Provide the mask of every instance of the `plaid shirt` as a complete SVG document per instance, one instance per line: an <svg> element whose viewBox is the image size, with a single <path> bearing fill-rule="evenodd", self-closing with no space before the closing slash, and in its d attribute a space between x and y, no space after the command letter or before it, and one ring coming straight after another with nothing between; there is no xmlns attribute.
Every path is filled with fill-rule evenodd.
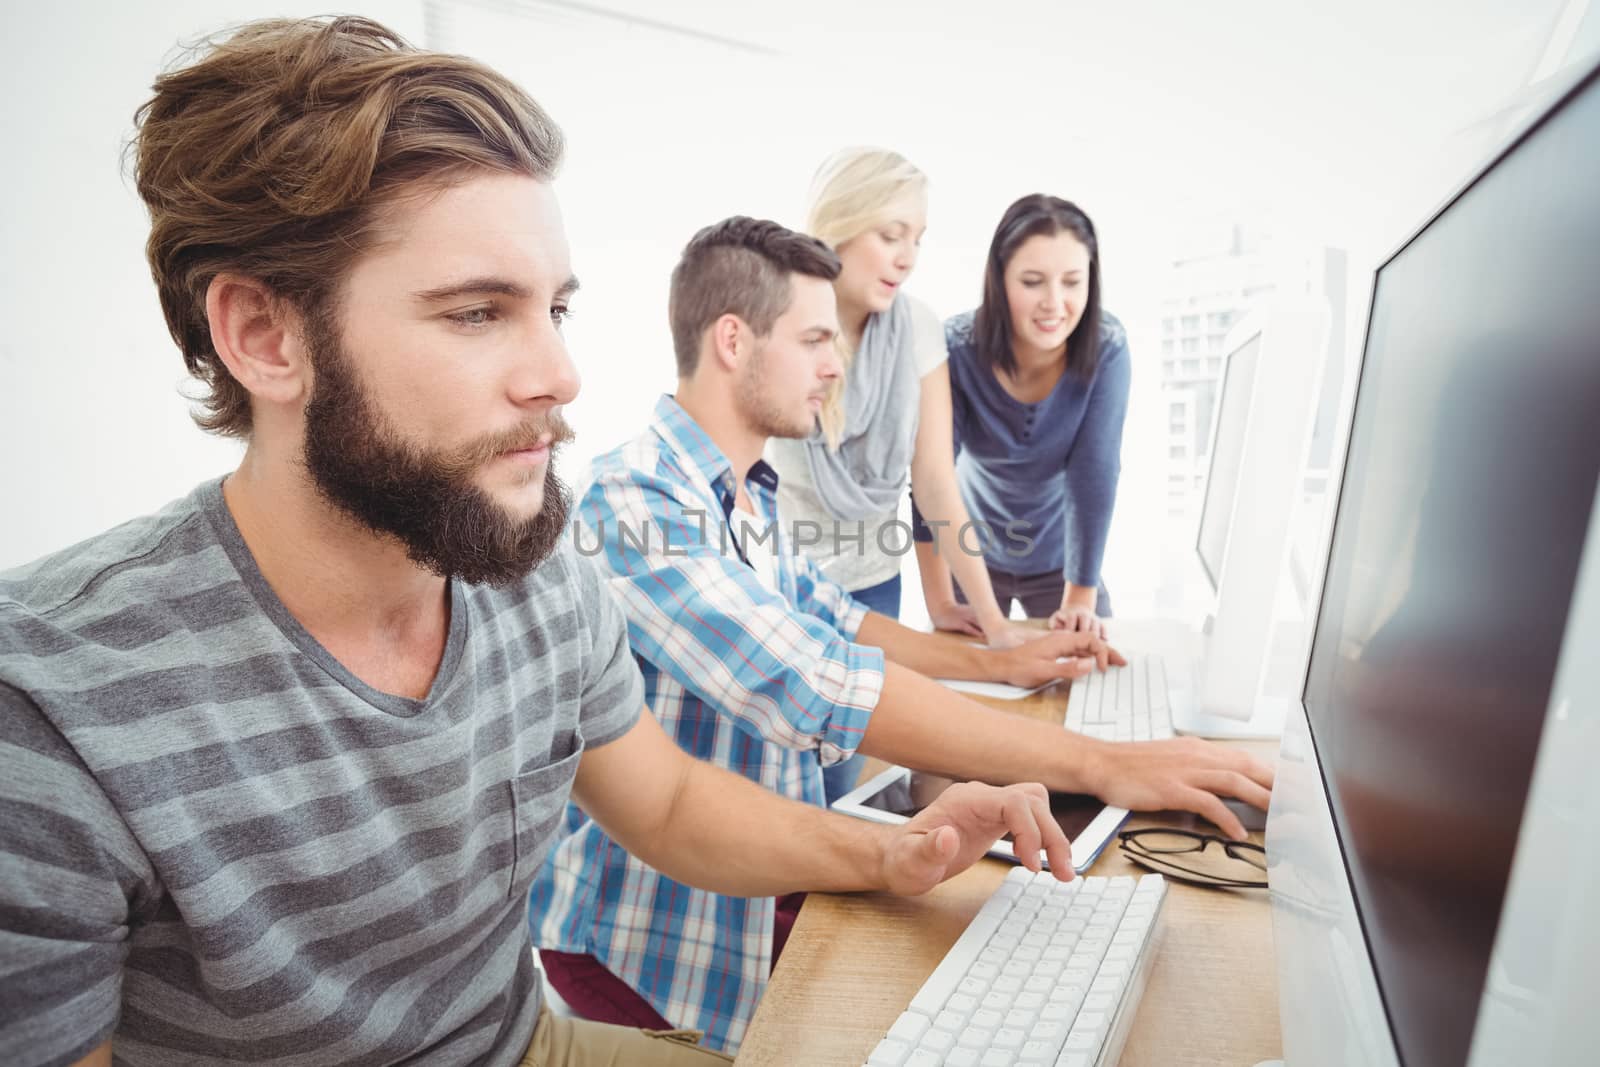
<svg viewBox="0 0 1600 1067"><path fill-rule="evenodd" d="M778 532L774 550L779 596L760 581L728 528L736 491L730 462L672 397L661 398L648 432L594 461L594 481L579 504L578 550L601 558L627 615L630 644L644 676L647 703L680 747L788 797L822 805L821 768L852 754L880 697L883 677L882 651L851 643L867 611L804 557L789 550L776 521L776 473L759 460L745 478L756 521ZM670 879L627 854L576 807L568 807L567 831L532 887L529 915L538 946L594 956L676 1026L702 1029L708 1046L735 1052L770 976L775 904L772 898L736 898L705 892Z"/></svg>

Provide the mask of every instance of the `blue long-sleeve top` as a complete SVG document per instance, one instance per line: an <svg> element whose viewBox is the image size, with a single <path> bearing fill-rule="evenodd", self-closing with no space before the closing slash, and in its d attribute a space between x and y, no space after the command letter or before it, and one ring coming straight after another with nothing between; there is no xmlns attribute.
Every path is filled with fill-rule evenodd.
<svg viewBox="0 0 1600 1067"><path fill-rule="evenodd" d="M957 478L971 520L994 531L990 537L981 526L961 539L969 551L982 543L986 561L994 569L1024 576L1059 570L1071 585L1098 587L1120 471L1120 446L1130 387L1130 361L1125 329L1113 315L1103 312L1097 366L1088 381L1064 372L1050 394L1036 403L1023 403L1006 392L993 372L979 362L973 336L974 311L952 316L945 324L952 398ZM916 514L916 539L931 542L933 534Z"/></svg>

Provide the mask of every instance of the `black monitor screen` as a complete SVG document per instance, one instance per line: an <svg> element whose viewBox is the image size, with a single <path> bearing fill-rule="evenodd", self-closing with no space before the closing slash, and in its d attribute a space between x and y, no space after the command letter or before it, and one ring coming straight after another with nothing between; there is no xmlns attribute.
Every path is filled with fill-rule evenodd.
<svg viewBox="0 0 1600 1067"><path fill-rule="evenodd" d="M1304 696L1359 914L1399 1055L1408 1067L1466 1062L1600 469L1600 80L1592 77L1451 203L1378 272L1341 493Z"/></svg>
<svg viewBox="0 0 1600 1067"><path fill-rule="evenodd" d="M1261 334L1254 333L1229 355L1225 370L1197 539L1197 550L1213 591L1217 590L1231 527L1233 508L1244 451L1245 432L1261 345Z"/></svg>

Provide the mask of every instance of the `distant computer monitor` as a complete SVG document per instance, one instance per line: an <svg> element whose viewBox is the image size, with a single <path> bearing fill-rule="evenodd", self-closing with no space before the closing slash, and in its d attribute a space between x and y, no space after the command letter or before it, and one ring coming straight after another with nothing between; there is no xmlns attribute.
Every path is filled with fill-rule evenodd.
<svg viewBox="0 0 1600 1067"><path fill-rule="evenodd" d="M1322 252L1312 257L1281 255L1274 294L1229 333L1224 343L1225 366L1212 423L1209 470L1196 541L1196 557L1212 592L1203 645L1196 666L1194 692L1170 692L1174 730L1213 737L1278 736L1289 703L1297 694L1304 649L1302 610L1292 611L1293 631L1286 629L1281 603L1288 587L1286 563L1324 355L1329 311L1318 275Z"/></svg>
<svg viewBox="0 0 1600 1067"><path fill-rule="evenodd" d="M1378 269L1339 497L1303 692L1286 731L1268 836L1286 1059L1291 1064L1590 1063L1600 1025L1590 1007L1600 922L1589 899L1600 856L1592 814L1599 809L1600 672L1592 668L1600 592L1597 518L1600 440L1600 69L1592 68ZM1518 850L1539 849L1548 869L1528 874L1508 897L1508 877ZM1543 784L1538 805L1528 803L1537 763Z"/></svg>
<svg viewBox="0 0 1600 1067"><path fill-rule="evenodd" d="M1226 353L1216 416L1213 420L1208 469L1195 549L1213 594L1218 588L1233 517L1234 504L1245 446L1245 429L1249 414L1257 364L1262 348L1260 326L1254 324L1233 335L1234 347Z"/></svg>
<svg viewBox="0 0 1600 1067"><path fill-rule="evenodd" d="M1261 356L1261 328L1257 327L1242 334L1236 347L1225 354L1222 366L1222 391L1216 404L1216 416L1211 423L1211 461L1205 477L1205 498L1200 505L1200 530L1194 544L1203 570L1214 594L1222 575L1222 553L1227 552L1227 534L1234 519L1234 494L1238 487L1238 471L1245 454L1245 423L1250 417L1250 393L1256 383L1256 364Z"/></svg>

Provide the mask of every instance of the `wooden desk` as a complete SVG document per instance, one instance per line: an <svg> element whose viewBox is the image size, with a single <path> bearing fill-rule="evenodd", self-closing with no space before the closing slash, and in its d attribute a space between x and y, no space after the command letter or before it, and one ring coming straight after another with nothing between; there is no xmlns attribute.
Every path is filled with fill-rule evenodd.
<svg viewBox="0 0 1600 1067"><path fill-rule="evenodd" d="M859 1067L1011 867L1002 861L986 859L921 898L899 898L887 894L811 895L806 901L741 1048L737 1063L754 1067ZM1147 1065L1250 1065L1282 1055L1269 901L1265 890L1212 890L1172 882L1162 916L1162 942L1120 1063L1128 1067ZM1059 687L1020 701L989 701L994 707L1059 722L1065 714L1066 689ZM1089 871L1095 875L1142 874L1113 844ZM1127 825L1199 825L1192 815L1135 815ZM1276 744L1260 742L1241 745L1270 761L1276 755ZM862 780L883 768L877 761L869 761Z"/></svg>

